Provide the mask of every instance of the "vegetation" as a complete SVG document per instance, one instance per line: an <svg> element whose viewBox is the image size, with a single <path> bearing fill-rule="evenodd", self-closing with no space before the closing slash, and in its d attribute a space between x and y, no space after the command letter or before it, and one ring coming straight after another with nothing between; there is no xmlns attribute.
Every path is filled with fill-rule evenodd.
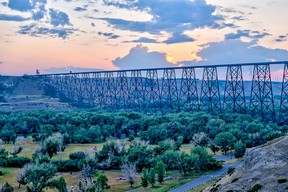
<svg viewBox="0 0 288 192"><path fill-rule="evenodd" d="M222 164L206 151L209 147L214 154L219 150L226 154L230 151L234 151L236 157L240 159L245 153L245 148L259 145L282 135L287 134L288 126L279 126L274 123L263 122L248 115L234 114L220 114L216 116L203 113L183 113L151 116L139 113L129 112L110 113L83 111L64 112L58 111L33 111L31 112L0 112L0 136L5 145L11 147L7 149L0 147L0 167L19 167L16 180L19 189L25 187L27 191L42 192L45 188L49 188L64 192L68 191L64 177L56 177L57 172L80 172L83 179L76 182L81 191L101 191L109 188L107 176L98 172L98 170L121 170L127 182L132 187L140 184L139 180L142 171L141 183L143 187L162 185L166 185L164 178L167 171L176 171L185 176L220 168ZM30 153L35 153L26 156L20 142L16 142L17 135L30 136L38 147ZM67 145L76 145L85 144L93 146L93 151L88 153L79 149L79 151L67 152ZM191 150L181 151L182 144L190 144L194 146ZM124 137L129 137L129 142L119 139ZM96 144L101 142L101 148ZM64 153L66 158L61 158Z"/></svg>

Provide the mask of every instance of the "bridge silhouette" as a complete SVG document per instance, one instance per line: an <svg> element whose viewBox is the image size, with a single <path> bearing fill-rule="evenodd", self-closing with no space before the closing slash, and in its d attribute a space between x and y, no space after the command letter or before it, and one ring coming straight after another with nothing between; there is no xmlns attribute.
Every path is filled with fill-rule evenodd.
<svg viewBox="0 0 288 192"><path fill-rule="evenodd" d="M209 65L182 67L139 69L72 73L46 74L28 76L35 80L40 81L45 87L45 89L56 93L60 96L74 102L88 106L101 108L112 111L119 111L123 110L134 111L143 111L147 113L154 113L159 111L164 113L184 111L204 111L215 114L223 112L228 113L249 113L253 115L258 114L264 121L271 121L288 124L288 61L281 61L277 62L248 63L238 64L229 64ZM273 96L273 90L270 67L272 65L279 65L278 67L283 67L283 75L281 93L281 97L277 102ZM251 81L251 89L249 95L245 94L245 90L249 87L245 86L242 68L246 66L254 67ZM220 94L219 81L217 69L226 69L226 74L224 90L223 94ZM195 71L202 70L202 77L197 79ZM275 111L275 106L280 109Z"/></svg>

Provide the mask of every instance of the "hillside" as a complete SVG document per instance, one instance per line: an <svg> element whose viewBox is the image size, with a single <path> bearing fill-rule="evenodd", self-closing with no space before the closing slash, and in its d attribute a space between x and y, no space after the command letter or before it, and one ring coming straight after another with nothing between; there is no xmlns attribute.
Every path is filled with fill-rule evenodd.
<svg viewBox="0 0 288 192"><path fill-rule="evenodd" d="M283 192L288 191L288 136L275 139L263 145L252 148L247 150L244 159L245 159L244 164L237 168L233 174L225 176L225 177L211 187L203 191L206 192L241 192L245 191L252 192Z"/></svg>

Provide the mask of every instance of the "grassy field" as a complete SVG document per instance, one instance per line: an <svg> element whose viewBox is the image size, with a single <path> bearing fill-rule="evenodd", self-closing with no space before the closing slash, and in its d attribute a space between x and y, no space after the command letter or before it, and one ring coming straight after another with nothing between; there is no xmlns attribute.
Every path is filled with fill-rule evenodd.
<svg viewBox="0 0 288 192"><path fill-rule="evenodd" d="M100 143L96 144L70 144L66 146L64 152L56 154L53 158L53 160L57 160L61 159L64 160L69 159L69 154L75 152L82 151L88 153L93 153L102 149L104 143ZM117 180L118 177L123 177L120 170L110 170L103 173L108 177L108 183L111 188L107 191L114 192L123 191L131 189L127 181ZM153 188L149 187L146 189L142 189L139 191L153 191L158 192L167 191L171 189L175 188L199 176L195 175L188 178L176 178L168 180L161 184L156 184ZM4 184L7 180L14 188L16 192L20 192L25 191L25 187L23 186L18 190L18 184L16 181L16 177L18 168L1 168L4 174L3 176L0 176L0 184ZM17 143L23 147L22 152L17 156L22 156L31 158L33 153L38 147L37 143L33 142L31 136L22 140L18 140ZM63 176L66 180L67 186L73 187L78 186L79 179L81 178L80 172L75 172L71 174L69 173L57 173L57 177ZM190 144L183 144L180 150L190 155L190 150L194 146ZM3 144L2 147L9 151L12 148L13 144ZM140 174L139 175L138 181L134 184L133 188L141 187ZM178 174L178 171L170 171L166 174L171 175ZM53 191L55 190L47 189L47 192ZM123 141L128 143L127 139L121 141Z"/></svg>

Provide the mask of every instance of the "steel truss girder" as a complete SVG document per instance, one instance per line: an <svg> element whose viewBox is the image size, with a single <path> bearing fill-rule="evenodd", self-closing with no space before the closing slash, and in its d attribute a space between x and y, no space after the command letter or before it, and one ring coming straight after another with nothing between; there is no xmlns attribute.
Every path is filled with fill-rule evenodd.
<svg viewBox="0 0 288 192"><path fill-rule="evenodd" d="M226 78L224 94L223 107L223 111L225 112L242 113L246 113L246 102L245 98L244 87L242 71L242 67L240 66L227 66Z"/></svg>
<svg viewBox="0 0 288 192"><path fill-rule="evenodd" d="M142 111L144 107L145 93L145 89L142 76L141 71L131 71L130 87L129 104L129 108L133 110Z"/></svg>
<svg viewBox="0 0 288 192"><path fill-rule="evenodd" d="M180 108L184 108L185 111L191 111L191 110L195 111L199 109L199 101L198 94L197 81L194 68L184 68L182 72L181 86L180 91L180 99L179 97Z"/></svg>
<svg viewBox="0 0 288 192"><path fill-rule="evenodd" d="M281 93L280 108L279 121L281 124L285 124L288 125L288 63L286 63L284 64L283 77Z"/></svg>
<svg viewBox="0 0 288 192"><path fill-rule="evenodd" d="M250 111L252 115L255 114L259 114L262 118L262 120L268 121L272 120L273 121L275 120L275 116L274 103L272 87L271 78L270 67L269 63L264 65L254 65L253 77L252 82L251 92L250 103Z"/></svg>
<svg viewBox="0 0 288 192"><path fill-rule="evenodd" d="M152 70L148 69L146 74L145 87L145 101L144 99L145 111L147 112L151 112L152 109L155 113L158 110L162 111L161 110L161 96L159 83L157 70Z"/></svg>
<svg viewBox="0 0 288 192"><path fill-rule="evenodd" d="M201 88L200 105L200 109L206 111L210 112L214 114L215 114L222 111L221 108L221 104L219 86L218 79L217 68L215 67L204 67L203 72L203 76Z"/></svg>
<svg viewBox="0 0 288 192"><path fill-rule="evenodd" d="M164 113L169 112L175 112L179 111L179 104L178 91L177 86L175 69L165 69L163 73L162 87L161 92L161 101L162 109Z"/></svg>

